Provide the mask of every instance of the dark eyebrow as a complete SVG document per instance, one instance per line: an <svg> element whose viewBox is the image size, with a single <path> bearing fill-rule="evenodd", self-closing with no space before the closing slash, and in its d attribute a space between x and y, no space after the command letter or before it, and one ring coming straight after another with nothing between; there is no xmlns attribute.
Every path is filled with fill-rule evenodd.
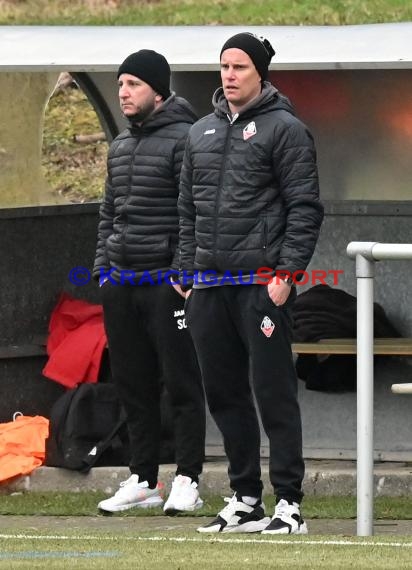
<svg viewBox="0 0 412 570"><path fill-rule="evenodd" d="M124 84L132 84L130 85L140 84L141 82L137 77L136 79L120 80L119 78L118 82L118 86L120 86Z"/></svg>
<svg viewBox="0 0 412 570"><path fill-rule="evenodd" d="M237 68L244 68L248 67L248 64L242 63L236 63L232 64L232 67ZM222 67L226 67L230 65L229 63L223 62L219 65Z"/></svg>

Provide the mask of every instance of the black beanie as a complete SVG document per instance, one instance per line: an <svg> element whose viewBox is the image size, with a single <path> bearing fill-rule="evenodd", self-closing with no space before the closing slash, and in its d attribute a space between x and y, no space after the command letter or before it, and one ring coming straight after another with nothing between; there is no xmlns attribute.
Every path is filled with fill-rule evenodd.
<svg viewBox="0 0 412 570"><path fill-rule="evenodd" d="M152 50L143 49L128 56L118 68L117 79L121 74L126 73L137 77L151 86L153 90L166 99L170 96L170 81L171 71L168 63L164 56Z"/></svg>
<svg viewBox="0 0 412 570"><path fill-rule="evenodd" d="M267 80L268 69L271 59L275 54L275 51L268 40L264 38L261 38L249 32L245 32L234 35L225 42L220 53L220 58L225 50L232 48L236 48L242 50L250 57L256 68L262 80Z"/></svg>

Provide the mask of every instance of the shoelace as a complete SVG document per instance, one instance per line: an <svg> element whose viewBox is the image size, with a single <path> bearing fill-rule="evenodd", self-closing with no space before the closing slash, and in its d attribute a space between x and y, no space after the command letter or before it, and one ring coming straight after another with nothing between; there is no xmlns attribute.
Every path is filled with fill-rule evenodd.
<svg viewBox="0 0 412 570"><path fill-rule="evenodd" d="M124 487L133 482L134 482L134 481L131 477L126 480L121 482L119 486L122 487Z"/></svg>
<svg viewBox="0 0 412 570"><path fill-rule="evenodd" d="M276 505L274 517L273 515L272 519L278 518L282 518L283 515L288 515L288 507L290 507L290 505L285 501L281 501Z"/></svg>
<svg viewBox="0 0 412 570"><path fill-rule="evenodd" d="M192 484L190 480L185 479L181 476L177 476L175 480L173 481L172 486L173 489L177 489L179 491L184 491L185 489L192 488Z"/></svg>
<svg viewBox="0 0 412 570"><path fill-rule="evenodd" d="M286 508L283 506L279 507L276 507L274 517L272 518L283 518L281 517L287 513Z"/></svg>
<svg viewBox="0 0 412 570"><path fill-rule="evenodd" d="M236 510L236 505L238 502L236 495L234 495L230 498L225 496L224 501L228 503L229 504L219 512L219 516L225 520L230 520L231 516L235 514Z"/></svg>
<svg viewBox="0 0 412 570"><path fill-rule="evenodd" d="M183 484L179 481L174 481L172 484L172 490L174 494L175 497L180 497L185 494L185 490L187 493L188 485Z"/></svg>
<svg viewBox="0 0 412 570"><path fill-rule="evenodd" d="M119 486L119 489L116 494L121 493L124 487L125 487L135 482L135 478L130 477L126 480L121 482ZM138 483L139 488L140 487L140 483Z"/></svg>

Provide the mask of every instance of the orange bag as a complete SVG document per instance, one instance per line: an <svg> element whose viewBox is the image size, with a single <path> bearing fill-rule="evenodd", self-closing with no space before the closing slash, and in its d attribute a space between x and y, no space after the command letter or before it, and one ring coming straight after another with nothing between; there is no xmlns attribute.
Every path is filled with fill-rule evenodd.
<svg viewBox="0 0 412 570"><path fill-rule="evenodd" d="M43 463L45 458L45 442L49 432L49 420L42 416L25 416L19 413L15 413L13 422L0 423L0 483L17 476L25 475L29 474Z"/></svg>

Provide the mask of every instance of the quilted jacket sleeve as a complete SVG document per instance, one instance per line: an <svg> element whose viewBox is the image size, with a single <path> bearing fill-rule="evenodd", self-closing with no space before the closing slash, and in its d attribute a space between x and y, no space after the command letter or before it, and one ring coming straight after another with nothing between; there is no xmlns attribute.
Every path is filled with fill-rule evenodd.
<svg viewBox="0 0 412 570"><path fill-rule="evenodd" d="M193 168L191 159L190 138L189 136L186 146L180 180L180 189L178 203L179 221L180 225L178 250L179 258L179 270L181 274L181 282L184 286L188 276L193 276L194 270L194 261L196 248L195 235L195 220L196 214L192 191L192 178Z"/></svg>
<svg viewBox="0 0 412 570"><path fill-rule="evenodd" d="M99 279L101 271L107 271L111 268L107 254L106 241L113 231L113 218L114 214L113 191L108 177L106 180L104 197L100 207L96 253L93 271L93 278L97 280Z"/></svg>
<svg viewBox="0 0 412 570"><path fill-rule="evenodd" d="M185 148L187 137L187 132L184 136L179 140L176 145L174 155L174 176L176 188L179 189ZM176 247L175 253L171 264L171 268L175 271L179 271L180 262L180 258L179 247Z"/></svg>
<svg viewBox="0 0 412 570"><path fill-rule="evenodd" d="M316 152L313 139L307 128L296 118L291 124L282 123L275 134L275 138L278 142L274 148L273 157L274 173L278 181L284 206L286 210L286 229L276 270L285 270L291 273L305 270L313 254L323 218L323 207L319 200L319 191L318 174L316 162ZM303 276L296 276L298 280Z"/></svg>

